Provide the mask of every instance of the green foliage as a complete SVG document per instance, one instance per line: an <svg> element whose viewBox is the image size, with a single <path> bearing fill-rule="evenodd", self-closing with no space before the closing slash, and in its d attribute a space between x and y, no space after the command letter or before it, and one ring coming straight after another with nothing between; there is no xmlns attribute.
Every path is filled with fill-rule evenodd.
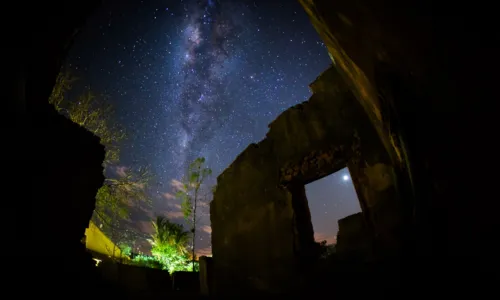
<svg viewBox="0 0 500 300"><path fill-rule="evenodd" d="M188 270L186 271L190 271L199 272L199 262L197 261L195 261L191 263Z"/></svg>
<svg viewBox="0 0 500 300"><path fill-rule="evenodd" d="M127 170L123 171L123 175L116 178L106 178L104 184L110 187L112 193L118 197L123 199L127 199L131 201L150 201L145 192L145 188L151 180L151 177L147 168L139 168L136 172Z"/></svg>
<svg viewBox="0 0 500 300"><path fill-rule="evenodd" d="M129 256L131 256L132 249L131 246L128 245L124 243L121 243L119 246L119 247L121 251L122 255Z"/></svg>
<svg viewBox="0 0 500 300"><path fill-rule="evenodd" d="M179 252L175 246L166 244L164 245L153 246L151 252L156 259L161 263L163 269L168 270L170 274L177 271L188 271L192 270L192 264L189 263L189 258L187 254L183 254Z"/></svg>
<svg viewBox="0 0 500 300"><path fill-rule="evenodd" d="M106 165L117 162L119 159L119 142L125 138L125 134L123 130L113 125L109 121L113 114L113 109L110 105L106 105L97 101L94 95L89 91L81 96L76 101L72 102L68 105L67 114L72 121L84 127L88 130L92 132L100 138L101 142L106 148L106 155L104 163Z"/></svg>
<svg viewBox="0 0 500 300"><path fill-rule="evenodd" d="M336 253L336 245L334 244L327 244L327 241L325 240L319 243L318 242L319 248L319 255L320 259L328 259L333 255Z"/></svg>
<svg viewBox="0 0 500 300"><path fill-rule="evenodd" d="M163 269L161 264L155 257L141 254L137 254L139 255L134 256L130 263L133 265L144 267L159 269Z"/></svg>
<svg viewBox="0 0 500 300"><path fill-rule="evenodd" d="M129 213L127 207L123 202L123 198L120 198L115 191L111 186L104 184L98 191L96 197L96 203L95 210L100 220L104 223L110 226L115 226L118 220L128 218Z"/></svg>
<svg viewBox="0 0 500 300"><path fill-rule="evenodd" d="M119 230L121 220L127 220L129 216L129 209L132 204L143 201L148 202L149 200L146 196L144 188L147 182L143 181L132 176L128 175L116 179L107 178L103 186L97 191L94 213L102 224L106 225L102 230L113 242L119 246L125 256L131 255L122 249L122 244L131 242L127 230ZM113 254L115 249L109 249Z"/></svg>
<svg viewBox="0 0 500 300"><path fill-rule="evenodd" d="M103 164L106 168L118 162L120 154L119 144L125 137L124 131L113 122L113 108L103 101L102 97L97 98L90 90L73 99L68 100L67 95L76 80L68 70L62 70L58 76L49 101L57 111L76 123L98 136L106 149L106 155ZM120 242L121 238L116 230L121 220L129 218L129 207L134 204L150 205L150 199L146 196L145 187L151 178L144 167L135 172L127 172L122 176L115 178L106 178L104 185L99 189L96 198L96 206L95 211L97 216L110 230L109 236L114 243Z"/></svg>
<svg viewBox="0 0 500 300"><path fill-rule="evenodd" d="M106 166L110 164L115 163L119 160L119 147L118 143L125 138L125 134L123 130L110 121L113 114L113 110L111 106L98 101L93 93L89 91L81 95L74 101L67 101L66 96L67 92L72 88L72 85L76 79L67 71L62 71L58 76L51 95L49 98L49 103L53 104L56 110L67 117L74 122L85 128L100 137L102 143L106 148L106 154L104 164Z"/></svg>
<svg viewBox="0 0 500 300"><path fill-rule="evenodd" d="M150 178L149 174L146 169L140 169L137 172L125 171L118 178L106 178L103 186L98 191L96 196L95 213L100 221L107 225L103 231L116 245L125 242L131 242L126 230L118 230L121 221L129 219L129 208L133 205L143 204L150 205L151 200L147 196L145 188L149 182Z"/></svg>
<svg viewBox="0 0 500 300"><path fill-rule="evenodd" d="M176 271L187 271L192 270L192 264L189 264L189 260L187 248L189 237L189 232L185 231L182 225L174 223L167 219L159 215L153 223L154 233L152 234L150 242L152 246L151 252L156 259L161 263L163 269L165 269L172 273Z"/></svg>
<svg viewBox="0 0 500 300"><path fill-rule="evenodd" d="M147 196L145 189L150 179L148 173L145 169L141 169L136 173L124 170L125 175L117 178L106 178L103 186L98 191L96 197L96 205L95 209L102 221L112 226L117 226L117 222L120 220L127 219L129 214L129 208L132 204L143 203L148 203L151 201Z"/></svg>
<svg viewBox="0 0 500 300"><path fill-rule="evenodd" d="M170 245L174 247L177 252L184 254L187 252L186 248L188 244L189 238L189 233L185 231L183 225L172 222L166 218L159 215L153 223L152 223L154 231L151 237L150 243L154 246L162 247L164 245Z"/></svg>
<svg viewBox="0 0 500 300"><path fill-rule="evenodd" d="M68 91L71 90L73 82L77 79L73 77L70 72L61 71L57 76L55 85L51 94L49 98L49 103L53 105L58 112L61 112L64 108L61 106L65 104L65 96Z"/></svg>

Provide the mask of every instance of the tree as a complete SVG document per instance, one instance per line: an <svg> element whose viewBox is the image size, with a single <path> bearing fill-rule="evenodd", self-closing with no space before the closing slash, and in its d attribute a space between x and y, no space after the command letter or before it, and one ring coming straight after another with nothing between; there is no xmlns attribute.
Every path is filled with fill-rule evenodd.
<svg viewBox="0 0 500 300"><path fill-rule="evenodd" d="M152 200L146 196L145 188L151 178L146 168L140 168L137 172L123 171L123 175L116 178L106 178L104 184L98 191L96 197L96 204L95 211L99 219L109 227L109 234L111 239L115 244L125 242L120 230L118 230L121 221L128 219L129 213L129 207L141 203L148 203Z"/></svg>
<svg viewBox="0 0 500 300"><path fill-rule="evenodd" d="M124 131L111 121L113 113L112 107L99 99L89 90L74 99L68 102L67 95L76 79L68 70L62 70L57 77L55 86L49 99L49 103L53 104L56 110L71 120L100 137L100 142L107 148L103 164L106 168L119 161L119 144L125 137ZM149 203L144 188L150 178L145 168L141 168L136 172L126 172L124 176L113 178L107 177L103 185L98 191L96 198L96 206L95 211L98 218L107 225L110 236L115 244L123 240L118 229L120 221L128 218L129 208L132 204Z"/></svg>
<svg viewBox="0 0 500 300"><path fill-rule="evenodd" d="M49 99L49 103L53 104L56 110L67 117L72 121L87 129L96 135L101 139L101 143L106 147L106 153L104 166L115 163L119 160L119 144L125 137L125 133L123 129L110 122L113 114L113 110L112 106L103 102L98 100L93 93L89 90L76 98L76 101L68 101L65 96L71 89L73 84L76 80L69 71L61 71L56 80L56 83Z"/></svg>
<svg viewBox="0 0 500 300"><path fill-rule="evenodd" d="M162 216L158 216L152 224L154 229L154 233L151 236L150 242L152 246L151 252L163 266L166 269L171 273L176 272L174 271L188 270L188 258L187 254L188 252L187 247L189 240L189 232L185 231L182 225L174 223Z"/></svg>
<svg viewBox="0 0 500 300"><path fill-rule="evenodd" d="M205 158L203 157L199 157L192 162L189 166L186 175L183 180L182 189L178 191L176 196L181 200L181 208L185 219L190 226L192 237L192 259L193 269L194 271L196 258L195 251L195 243L197 220L197 209L200 196L200 189L204 181L210 176L212 172L210 168L204 168Z"/></svg>
<svg viewBox="0 0 500 300"><path fill-rule="evenodd" d="M77 79L68 71L61 71L58 75L52 92L49 98L49 103L53 105L58 112L61 112L65 103L65 96L68 91L72 89L72 85Z"/></svg>
<svg viewBox="0 0 500 300"><path fill-rule="evenodd" d="M336 253L336 244L327 244L327 242L328 241L324 240L318 243L317 242L318 247L318 251L320 259L327 259L329 258Z"/></svg>
<svg viewBox="0 0 500 300"><path fill-rule="evenodd" d="M132 264L138 266L152 268L157 269L161 269L164 267L163 266L160 261L155 258L157 257L141 254L136 254L130 262Z"/></svg>
<svg viewBox="0 0 500 300"><path fill-rule="evenodd" d="M96 197L96 205L95 209L100 215L99 217L105 222L111 225L115 225L117 219L124 219L128 217L129 212L128 208L132 205L140 203L148 203L151 201L147 196L145 189L151 178L146 168L140 168L138 172L124 171L124 175L117 178L106 178L103 185L98 191Z"/></svg>
<svg viewBox="0 0 500 300"><path fill-rule="evenodd" d="M132 252L132 247L126 243L120 243L118 247L120 248L122 255L129 256L131 256Z"/></svg>

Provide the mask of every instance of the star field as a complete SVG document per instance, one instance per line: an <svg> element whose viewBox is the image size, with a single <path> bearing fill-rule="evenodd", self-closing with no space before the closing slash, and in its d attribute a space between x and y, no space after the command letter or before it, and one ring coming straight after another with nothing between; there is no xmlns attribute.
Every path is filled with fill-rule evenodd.
<svg viewBox="0 0 500 300"><path fill-rule="evenodd" d="M274 1L236 1L228 0L180 1L107 1L89 21L75 41L67 63L80 80L76 89L90 89L104 96L116 108L115 120L125 128L129 138L121 144L121 167L150 166L155 178L148 191L153 198L153 211L148 215L134 215L138 229L147 232L150 218L155 214L163 214L182 222L178 209L178 202L172 197L177 180L182 177L187 164L197 157L204 156L214 175L208 185L214 184L217 176L251 143L261 141L267 132L269 123L289 107L306 100L311 96L308 86L331 62L323 44L297 1L283 1L282 5ZM198 248L210 251L208 205L203 206L204 215L200 229ZM313 194L318 195L331 192L326 186L341 184L348 186L341 179L329 183L312 185ZM350 214L353 209L340 203L335 208L342 217ZM327 210L320 200L310 204L312 212ZM355 193L350 192L344 202L355 199ZM331 221L333 235L337 219Z"/></svg>

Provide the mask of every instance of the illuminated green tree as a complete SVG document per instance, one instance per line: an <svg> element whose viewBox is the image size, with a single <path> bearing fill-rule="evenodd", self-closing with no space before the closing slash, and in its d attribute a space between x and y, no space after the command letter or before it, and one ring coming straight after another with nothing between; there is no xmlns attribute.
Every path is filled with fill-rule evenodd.
<svg viewBox="0 0 500 300"><path fill-rule="evenodd" d="M200 189L201 189L203 183L212 173L211 169L204 167L205 160L204 156L196 159L189 165L186 176L184 177L183 182L182 189L178 191L176 195L181 201L181 208L185 219L188 223L190 227L192 238L191 244L192 252L192 261L193 269L194 271L196 258L195 251L195 245L196 229L198 218L197 213L198 203L201 197Z"/></svg>
<svg viewBox="0 0 500 300"><path fill-rule="evenodd" d="M121 243L118 247L120 248L122 255L129 256L131 256L132 252L132 247L129 245L125 243Z"/></svg>
<svg viewBox="0 0 500 300"><path fill-rule="evenodd" d="M142 254L138 254L136 255L135 255L131 262L131 264L143 267L145 267L157 269L162 269L163 267L160 261L153 256L150 256Z"/></svg>
<svg viewBox="0 0 500 300"><path fill-rule="evenodd" d="M162 216L158 216L152 224L154 229L154 233L151 236L150 242L152 246L151 252L156 259L162 264L163 268L168 270L171 273L178 271L186 271L190 269L187 246L189 241L189 232L185 231L182 225L174 223Z"/></svg>

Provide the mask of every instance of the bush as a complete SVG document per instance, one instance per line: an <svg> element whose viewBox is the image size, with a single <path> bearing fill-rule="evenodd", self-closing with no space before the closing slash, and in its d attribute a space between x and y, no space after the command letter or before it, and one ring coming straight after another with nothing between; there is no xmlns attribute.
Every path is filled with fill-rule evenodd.
<svg viewBox="0 0 500 300"><path fill-rule="evenodd" d="M163 269L168 270L171 274L176 271L192 271L193 267L187 255L179 251L175 246L171 245L159 245L153 246L151 251L156 260L160 262Z"/></svg>
<svg viewBox="0 0 500 300"><path fill-rule="evenodd" d="M327 241L323 241L319 243L319 258L322 259L328 259L333 255L336 253L336 245L334 244L327 244Z"/></svg>
<svg viewBox="0 0 500 300"><path fill-rule="evenodd" d="M135 255L133 259L131 260L131 264L134 265L144 267L159 269L163 269L161 264L155 257L141 254L137 254L139 255Z"/></svg>

